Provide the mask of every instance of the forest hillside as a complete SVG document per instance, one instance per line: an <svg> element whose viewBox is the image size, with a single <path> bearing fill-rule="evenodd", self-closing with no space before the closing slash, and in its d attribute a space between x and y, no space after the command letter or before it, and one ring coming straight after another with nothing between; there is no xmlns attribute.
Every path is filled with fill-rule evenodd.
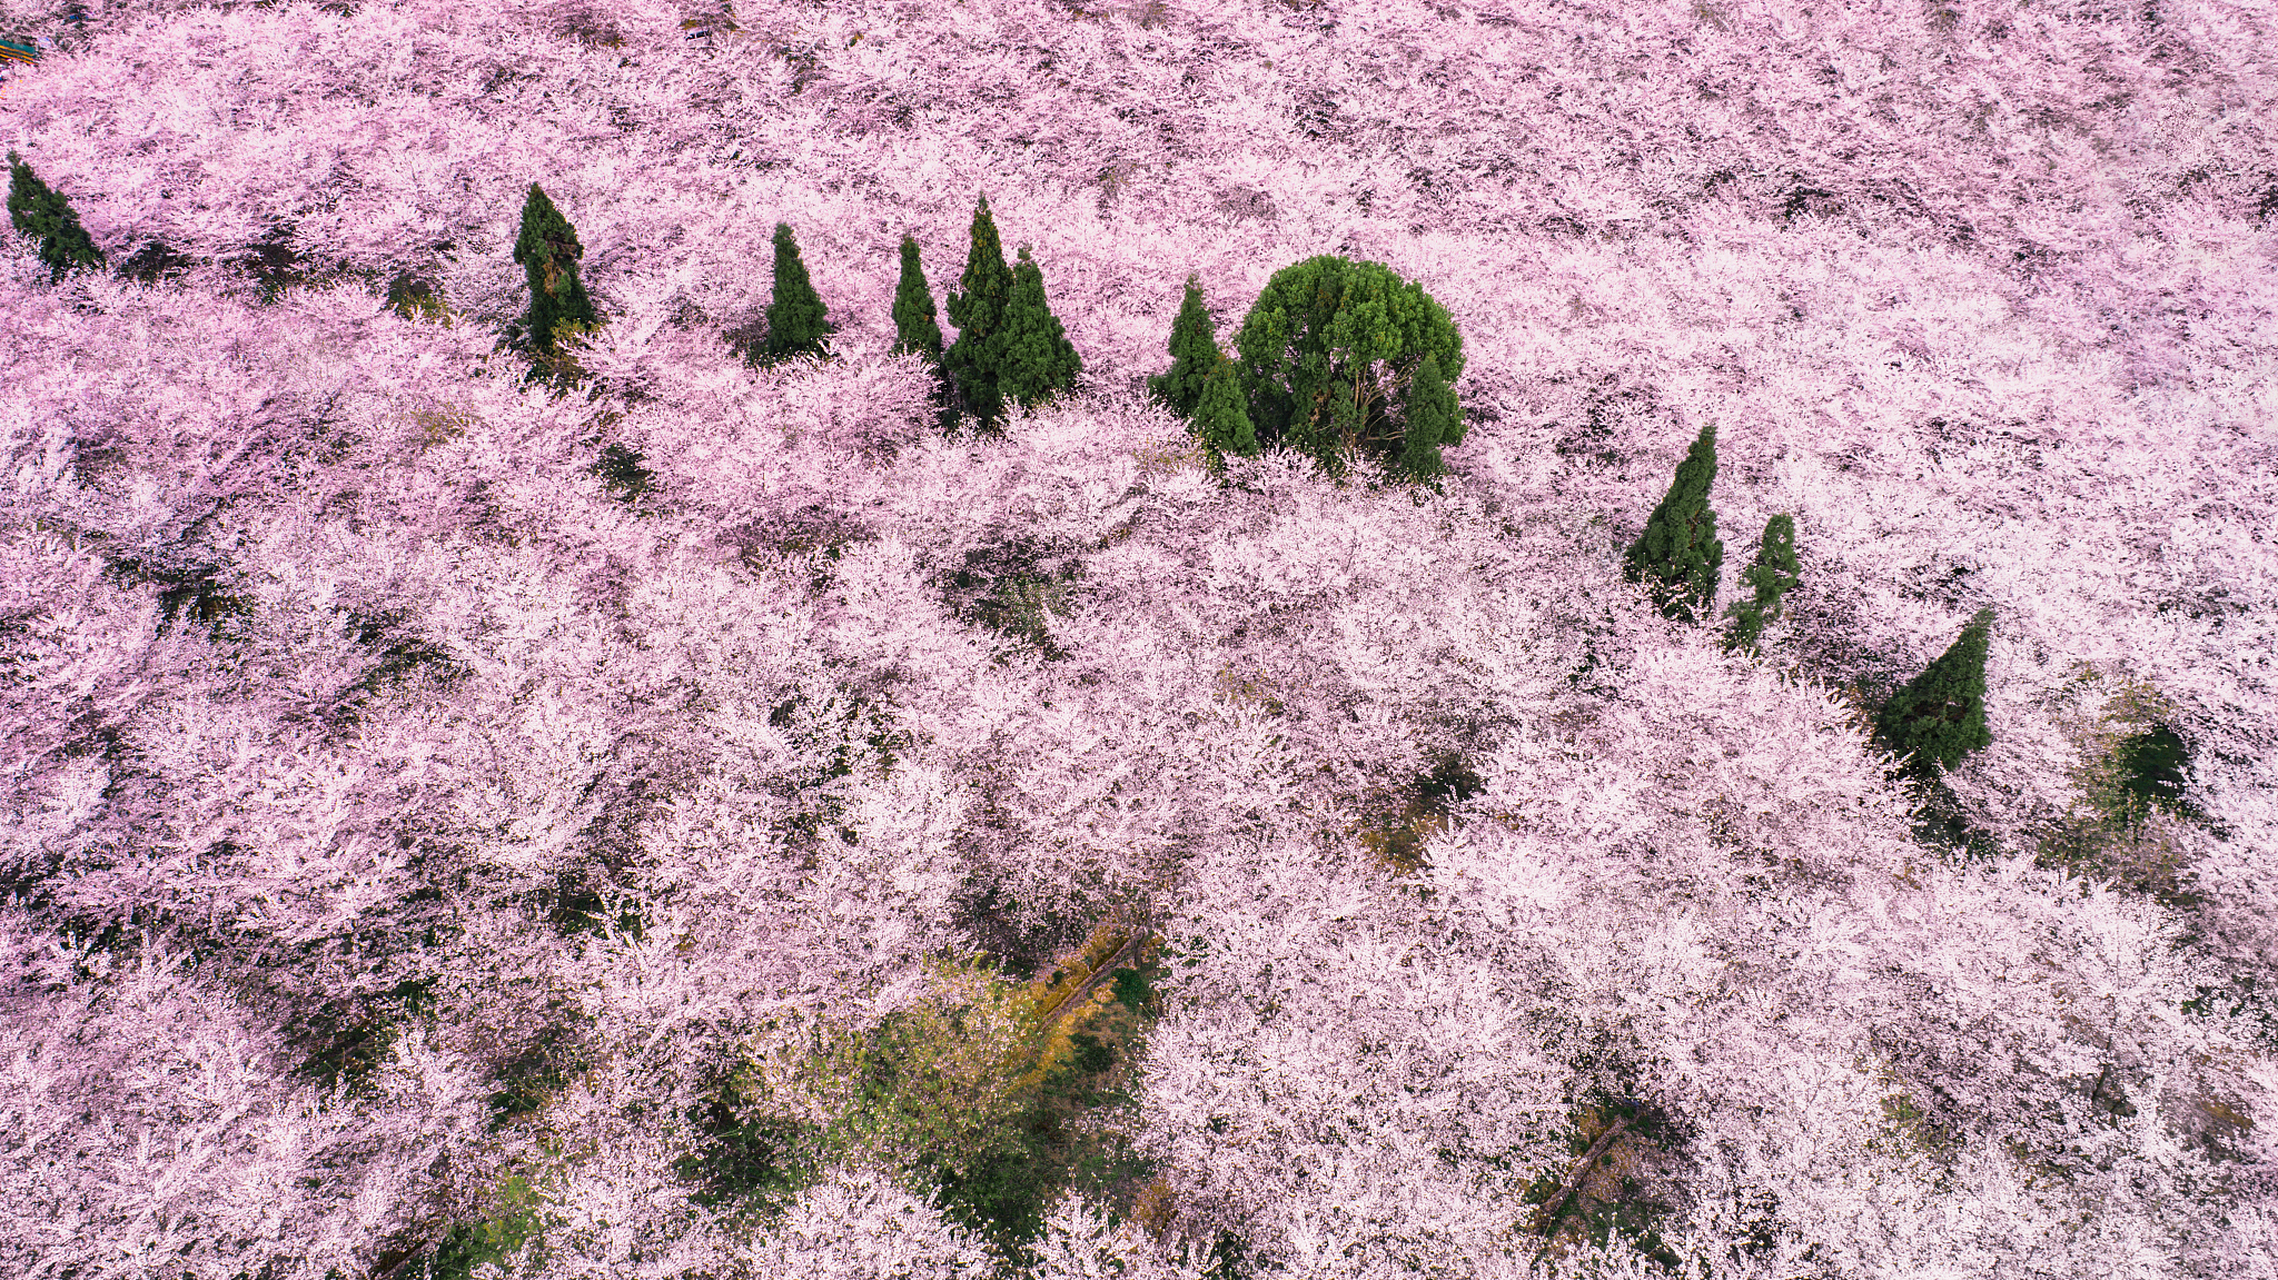
<svg viewBox="0 0 2278 1280"><path fill-rule="evenodd" d="M0 0L10 218L0 260L0 1273L40 1280L1055 1280L1077 1277L2278 1277L2278 16L2257 0L852 0L848 3Z"/></svg>

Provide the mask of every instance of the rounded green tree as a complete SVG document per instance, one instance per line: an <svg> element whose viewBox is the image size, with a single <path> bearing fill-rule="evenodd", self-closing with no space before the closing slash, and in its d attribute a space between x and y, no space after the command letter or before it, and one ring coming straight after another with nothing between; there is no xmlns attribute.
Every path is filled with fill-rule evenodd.
<svg viewBox="0 0 2278 1280"><path fill-rule="evenodd" d="M1966 754L1991 744L1984 707L1986 654L1994 610L1981 608L1946 652L1884 703L1876 722L1876 734L1895 755L1911 756L1914 770L1920 772L1933 762L1948 770L1957 766Z"/></svg>
<svg viewBox="0 0 2278 1280"><path fill-rule="evenodd" d="M1323 254L1277 271L1251 309L1236 338L1244 397L1260 444L1292 448L1312 456L1332 475L1342 475L1348 457L1368 453L1396 474L1405 470L1408 386L1426 355L1436 357L1441 376L1452 385L1465 368L1461 339L1446 311L1417 284L1405 281L1385 265ZM1459 444L1464 430L1459 410L1452 429L1434 444Z"/></svg>
<svg viewBox="0 0 2278 1280"><path fill-rule="evenodd" d="M1625 550L1624 578L1631 583L1643 583L1661 612L1672 620L1690 623L1709 613L1720 573L1723 547L1717 536L1715 515L1708 501L1716 470L1714 422L1705 425L1678 468L1670 490L1651 514L1644 532Z"/></svg>
<svg viewBox="0 0 2278 1280"><path fill-rule="evenodd" d="M100 269L107 259L84 230L67 199L44 184L14 150L7 153L12 175L7 205L14 229L39 241L39 257L50 269L52 285L73 269Z"/></svg>

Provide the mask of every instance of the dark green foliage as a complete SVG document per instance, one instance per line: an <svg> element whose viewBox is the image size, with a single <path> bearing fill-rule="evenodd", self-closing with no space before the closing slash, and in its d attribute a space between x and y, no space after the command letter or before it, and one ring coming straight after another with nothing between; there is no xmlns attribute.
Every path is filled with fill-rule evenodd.
<svg viewBox="0 0 2278 1280"><path fill-rule="evenodd" d="M1251 309L1237 337L1242 389L1259 445L1291 448L1314 457L1328 474L1342 475L1346 459L1364 452L1395 474L1404 472L1407 397L1401 395L1427 355L1436 357L1440 373L1451 385L1465 369L1461 338L1444 309L1417 284L1405 281L1385 265L1323 254L1277 271ZM1459 411L1453 429L1434 443L1460 444L1463 428Z"/></svg>
<svg viewBox="0 0 2278 1280"><path fill-rule="evenodd" d="M223 584L227 567L210 563L192 563L173 567L149 564L137 556L106 556L106 568L124 588L155 583L158 587L161 627L187 626L194 623L204 626L217 640L223 636L222 622L230 618L251 615L252 603L227 591Z"/></svg>
<svg viewBox="0 0 2278 1280"><path fill-rule="evenodd" d="M1075 1069L1081 1072L1093 1074L1102 1073L1110 1069L1114 1064L1116 1056L1113 1046L1086 1032L1076 1032L1069 1038L1074 1049L1073 1061Z"/></svg>
<svg viewBox="0 0 2278 1280"><path fill-rule="evenodd" d="M917 242L906 233L901 244L901 273L892 313L896 324L897 340L892 350L897 354L912 352L923 354L932 365L935 382L932 399L936 407L937 425L946 430L957 422L958 398L954 384L943 368L944 338L936 318L935 304L921 267Z"/></svg>
<svg viewBox="0 0 2278 1280"><path fill-rule="evenodd" d="M1438 815L1448 814L1454 805L1480 794L1485 786L1484 780L1459 756L1449 755L1441 758L1430 773L1425 775L1419 788L1419 794L1427 812Z"/></svg>
<svg viewBox="0 0 2278 1280"><path fill-rule="evenodd" d="M305 284L315 273L290 243L291 227L273 224L269 236L249 246L247 253L236 263L251 274L259 290L259 300L263 306L273 304L291 288Z"/></svg>
<svg viewBox="0 0 2278 1280"><path fill-rule="evenodd" d="M1237 367L1229 357L1220 352L1204 382L1190 421L1190 429L1205 445L1213 470L1222 470L1224 455L1256 456L1259 451L1258 441L1241 394Z"/></svg>
<svg viewBox="0 0 2278 1280"><path fill-rule="evenodd" d="M576 1075L590 1065L579 1052L574 1032L560 1025L547 1025L533 1043L492 1071L491 1082L497 1086L487 1099L491 1115L489 1130L497 1132L518 1116L537 1111Z"/></svg>
<svg viewBox="0 0 2278 1280"><path fill-rule="evenodd" d="M941 581L947 603L961 617L1033 646L1049 660L1058 661L1068 657L1051 639L1049 615L1066 615L1072 608L1071 597L1084 572L1081 559L1023 536L1009 541L986 544L967 550L962 567L946 574Z"/></svg>
<svg viewBox="0 0 2278 1280"><path fill-rule="evenodd" d="M478 1223L454 1223L437 1243L432 1254L413 1263L401 1276L429 1280L464 1280L485 1263L504 1264L512 1260L532 1237L541 1235L546 1225L540 1211L542 1198L519 1173L504 1180L493 1214ZM537 1257L544 1257L542 1244Z"/></svg>
<svg viewBox="0 0 2278 1280"><path fill-rule="evenodd" d="M350 611L345 620L354 632L356 642L377 651L377 658L350 689L366 694L376 693L384 686L409 680L416 672L425 671L439 683L450 686L470 674L471 669L411 628L409 615L399 610L381 610L372 612Z"/></svg>
<svg viewBox="0 0 2278 1280"><path fill-rule="evenodd" d="M1876 722L1877 735L1895 755L1912 755L1915 769L1922 772L1931 761L1950 771L1966 754L1990 744L1984 706L1986 654L1993 609L1980 609L1945 653L1884 703Z"/></svg>
<svg viewBox="0 0 2278 1280"><path fill-rule="evenodd" d="M951 322L959 328L959 337L944 351L943 364L961 408L985 427L1000 422L1004 410L998 375L999 334L1012 299L1014 276L1003 257L1000 239L984 195L979 199L970 230L969 257L960 281L963 291L948 294L947 311Z"/></svg>
<svg viewBox="0 0 2278 1280"><path fill-rule="evenodd" d="M2234 1031L2267 1052L2278 1052L2278 992L2249 973L2234 973L2226 986L2197 985L2193 999L2180 1003L2181 1011L2196 1018L2220 1018L2229 1020Z"/></svg>
<svg viewBox="0 0 2278 1280"><path fill-rule="evenodd" d="M1141 969L1124 968L1114 971L1111 977L1113 999L1135 1014L1152 1014L1156 993L1146 971Z"/></svg>
<svg viewBox="0 0 2278 1280"><path fill-rule="evenodd" d="M936 308L920 264L919 247L913 236L905 233L900 246L901 272L892 311L897 333L893 354L920 353L937 362L942 358L944 338L936 319Z"/></svg>
<svg viewBox="0 0 2278 1280"><path fill-rule="evenodd" d="M369 1096L371 1078L387 1056L403 1025L431 1010L433 978L408 980L379 995L347 1001L333 1001L289 1020L283 1029L288 1040L310 1052L297 1071L327 1092L344 1086L353 1097Z"/></svg>
<svg viewBox="0 0 2278 1280"><path fill-rule="evenodd" d="M1727 610L1733 621L1723 642L1727 649L1755 653L1763 628L1781 615L1785 593L1800 583L1800 564L1794 548L1794 523L1791 516L1779 513L1768 519L1755 560L1742 574L1742 581L1753 589L1752 599L1734 602Z"/></svg>
<svg viewBox="0 0 2278 1280"><path fill-rule="evenodd" d="M13 149L8 154L12 175L7 206L16 231L39 240L39 257L50 269L52 285L73 269L97 269L105 265L105 257L87 235L66 198L45 185Z"/></svg>
<svg viewBox="0 0 2278 1280"><path fill-rule="evenodd" d="M654 487L654 474L641 465L645 456L620 443L612 443L603 449L594 469L614 496L628 503L634 502Z"/></svg>
<svg viewBox="0 0 2278 1280"><path fill-rule="evenodd" d="M2184 800L2185 770L2189 764L2188 745L2167 724L2155 723L2146 730L2122 740L2115 755L2120 772L2120 787L2136 812L2153 805L2179 814L2191 810Z"/></svg>
<svg viewBox="0 0 2278 1280"><path fill-rule="evenodd" d="M563 324L598 325L597 315L580 281L576 264L584 252L573 228L537 184L532 182L522 215L520 231L513 253L515 262L524 266L532 298L522 326L530 349L544 355L554 355Z"/></svg>
<svg viewBox="0 0 2278 1280"><path fill-rule="evenodd" d="M937 1190L946 1216L987 1239L1008 1258L1025 1258L1041 1231L1051 1203L1071 1190L1111 1204L1154 1175L1154 1166L1134 1151L1129 1136L1085 1122L1095 1107L1129 1102L1125 1044L1137 1033L1137 1016L1125 1005L1111 1005L1104 1025L1070 1034L1071 1057L1047 1076L1003 1139L982 1150L941 1150L918 1161L916 1172Z"/></svg>
<svg viewBox="0 0 2278 1280"><path fill-rule="evenodd" d="M1203 1273L1207 1280L1250 1280L1259 1271L1259 1265L1252 1257L1252 1248L1247 1240L1231 1231L1219 1230L1203 1260Z"/></svg>
<svg viewBox="0 0 2278 1280"><path fill-rule="evenodd" d="M119 273L124 278L147 284L182 275L196 263L190 256L178 252L163 241L150 240L119 265Z"/></svg>
<svg viewBox="0 0 2278 1280"><path fill-rule="evenodd" d="M1457 399L1441 373L1436 355L1426 353L1410 380L1406 403L1406 422L1400 466L1406 474L1422 480L1432 480L1445 472L1440 446L1461 436L1463 431Z"/></svg>
<svg viewBox="0 0 2278 1280"><path fill-rule="evenodd" d="M1705 425L1678 468L1671 489L1652 513L1643 534L1626 549L1623 575L1630 583L1643 583L1666 618L1689 623L1709 614L1724 554L1708 495L1716 473L1715 423Z"/></svg>
<svg viewBox="0 0 2278 1280"><path fill-rule="evenodd" d="M583 373L563 349L568 339L598 327L601 322L579 278L577 263L584 253L572 226L534 181L526 200L513 259L525 267L530 293L529 309L508 334L508 343L523 348L533 359L526 383L550 378L563 391L583 381Z"/></svg>
<svg viewBox="0 0 2278 1280"><path fill-rule="evenodd" d="M1443 829L1454 805L1479 793L1484 783L1460 757L1451 755L1440 758L1431 772L1418 778L1406 796L1387 797L1399 806L1386 808L1365 821L1358 833L1362 844L1398 874L1419 871L1425 864L1424 845L1432 834Z"/></svg>
<svg viewBox="0 0 2278 1280"><path fill-rule="evenodd" d="M1214 323L1204 303L1197 275L1189 273L1182 304L1174 323L1169 343L1172 365L1165 373L1148 378L1149 391L1179 416L1192 417L1201 401L1206 380L1223 357L1217 343Z"/></svg>
<svg viewBox="0 0 2278 1280"><path fill-rule="evenodd" d="M437 320L445 319L447 315L439 284L433 280L415 272L405 271L393 275L387 287L386 304L405 319L420 317Z"/></svg>
<svg viewBox="0 0 2278 1280"><path fill-rule="evenodd" d="M636 941L645 934L647 921L637 908L629 905L625 895L605 879L596 881L589 872L566 870L557 874L554 890L543 895L547 922L565 937L603 936L611 927Z"/></svg>
<svg viewBox="0 0 2278 1280"><path fill-rule="evenodd" d="M999 329L997 363L1000 394L1007 400L1026 407L1042 403L1072 389L1082 369L1081 359L1066 336L1061 321L1051 313L1039 268L1024 244L1013 268L1012 292Z"/></svg>
<svg viewBox="0 0 2278 1280"><path fill-rule="evenodd" d="M701 1104L690 1111L688 1118L700 1136L694 1150L674 1163L675 1171L699 1186L691 1199L702 1207L769 1211L786 1203L817 1175L825 1162L822 1130L808 1122L753 1112L730 1073L713 1078Z"/></svg>
<svg viewBox="0 0 2278 1280"><path fill-rule="evenodd" d="M826 308L813 287L788 223L777 223L773 237L774 258L771 301L765 313L767 332L764 341L751 349L747 362L758 367L772 366L797 356L825 354L824 339L836 331L826 317Z"/></svg>

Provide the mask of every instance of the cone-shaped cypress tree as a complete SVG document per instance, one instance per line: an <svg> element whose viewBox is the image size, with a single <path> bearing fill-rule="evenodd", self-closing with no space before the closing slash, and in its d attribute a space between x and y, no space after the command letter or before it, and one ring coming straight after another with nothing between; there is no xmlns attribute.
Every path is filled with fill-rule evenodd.
<svg viewBox="0 0 2278 1280"><path fill-rule="evenodd" d="M1723 644L1729 650L1755 653L1762 629L1781 615L1784 594L1800 583L1800 565L1794 547L1794 522L1790 515L1780 514L1770 517L1763 532L1755 560L1742 574L1742 581L1753 588L1753 598L1734 602L1727 611L1732 620Z"/></svg>
<svg viewBox="0 0 2278 1280"><path fill-rule="evenodd" d="M1040 271L1027 246L1022 245L1013 269L1013 287L999 330L998 370L1000 391L1006 399L1025 406L1041 402L1072 389L1082 369L1081 359L1065 335L1062 323L1051 313Z"/></svg>
<svg viewBox="0 0 2278 1280"><path fill-rule="evenodd" d="M1172 365L1165 373L1148 378L1149 391L1181 417L1191 417L1199 404L1205 381L1220 359L1213 321L1204 303L1197 275L1189 273L1180 310L1175 319L1169 342Z"/></svg>
<svg viewBox="0 0 2278 1280"><path fill-rule="evenodd" d="M1665 616L1677 621L1694 622L1709 612L1721 567L1723 547L1717 536L1715 516L1708 499L1716 470L1714 422L1705 426L1678 468L1670 490L1651 515L1643 533L1624 553L1624 577L1632 583L1643 583Z"/></svg>
<svg viewBox="0 0 2278 1280"><path fill-rule="evenodd" d="M1403 450L1399 460L1401 469L1416 479L1429 481L1445 472L1440 446L1461 437L1458 400L1441 372L1436 355L1427 352L1409 383L1406 399Z"/></svg>
<svg viewBox="0 0 2278 1280"><path fill-rule="evenodd" d="M531 352L545 360L558 355L558 340L574 328L591 329L600 322L580 280L577 265L583 251L573 227L534 181L525 202L519 236L513 252L514 260L525 267L531 295L529 309L522 322L522 332Z"/></svg>
<svg viewBox="0 0 2278 1280"><path fill-rule="evenodd" d="M954 385L943 368L944 338L936 319L935 303L922 271L918 243L906 232L901 243L901 274L892 313L898 334L893 353L917 352L925 356L932 366L934 386L930 396L936 407L937 426L945 430L955 425L958 414L958 399Z"/></svg>
<svg viewBox="0 0 2278 1280"><path fill-rule="evenodd" d="M1942 656L1885 702L1876 721L1877 736L1897 755L1912 754L1915 771L1922 771L1933 761L1949 771L1967 754L1990 744L1984 705L1986 652L1994 610L1982 607Z"/></svg>
<svg viewBox="0 0 2278 1280"><path fill-rule="evenodd" d="M963 292L949 292L946 307L950 321L959 328L959 336L944 352L943 363L962 408L985 426L1001 421L1003 407L998 378L998 334L1013 291L1012 273L1002 255L1001 242L984 195L980 197L971 225L969 257L960 280Z"/></svg>
<svg viewBox="0 0 2278 1280"><path fill-rule="evenodd" d="M74 268L96 269L105 266L106 258L85 232L66 198L45 185L13 149L7 154L12 173L7 205L13 226L24 235L39 239L39 257L50 268L52 285Z"/></svg>
<svg viewBox="0 0 2278 1280"><path fill-rule="evenodd" d="M836 331L826 317L826 308L813 287L788 223L777 223L773 238L774 255L771 302L765 313L767 333L763 342L753 347L746 362L754 366L771 366L796 356L825 354L823 339Z"/></svg>
<svg viewBox="0 0 2278 1280"><path fill-rule="evenodd" d="M918 352L937 362L942 358L944 339L936 318L936 306L920 265L919 247L913 236L905 233L900 246L901 271L892 313L896 326L897 340L892 350L894 354Z"/></svg>
<svg viewBox="0 0 2278 1280"><path fill-rule="evenodd" d="M1189 423L1190 429L1204 444L1213 471L1222 471L1224 455L1257 456L1259 447L1239 383L1237 365L1221 351L1206 375Z"/></svg>

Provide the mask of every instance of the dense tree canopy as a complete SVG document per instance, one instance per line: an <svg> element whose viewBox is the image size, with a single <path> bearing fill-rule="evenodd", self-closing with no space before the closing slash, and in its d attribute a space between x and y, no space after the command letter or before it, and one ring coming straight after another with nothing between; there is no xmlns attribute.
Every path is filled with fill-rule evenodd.
<svg viewBox="0 0 2278 1280"><path fill-rule="evenodd" d="M1446 312L1418 283L1405 281L1384 264L1322 254L1276 271L1246 317L1235 339L1247 408L1261 445L1281 445L1313 457L1334 475L1349 458L1362 452L1396 468L1403 454L1410 381L1426 355L1436 357L1442 378L1451 385L1464 371L1463 341ZM1465 434L1459 413L1452 431L1440 426L1435 444L1459 444Z"/></svg>
<svg viewBox="0 0 2278 1280"><path fill-rule="evenodd" d="M1623 553L1624 577L1642 585L1664 615L1676 621L1691 622L1710 616L1724 553L1710 496L1717 469L1715 423L1705 424L1676 470L1670 487L1650 515L1644 529Z"/></svg>
<svg viewBox="0 0 2278 1280"><path fill-rule="evenodd" d="M812 284L791 227L786 223L777 223L773 235L772 286L771 299L765 313L766 335L753 349L749 358L754 365L772 365L799 356L818 356L825 353L824 341L837 329L827 318L827 309Z"/></svg>
<svg viewBox="0 0 2278 1280"><path fill-rule="evenodd" d="M1000 385L1001 335L1013 303L1014 276L1005 261L999 235L984 192L978 199L969 230L967 261L960 279L961 290L948 293L947 312L951 323L958 327L958 336L944 352L943 367L952 380L962 409L986 427L1001 420L1005 396Z"/></svg>
<svg viewBox="0 0 2278 1280"><path fill-rule="evenodd" d="M9 153L10 187L7 205L13 227L24 235L37 238L40 260L50 268L52 283L73 269L101 268L105 263L105 256L88 237L67 199L47 186L15 151Z"/></svg>
<svg viewBox="0 0 2278 1280"><path fill-rule="evenodd" d="M1995 611L1984 607L1973 616L1953 643L1935 660L1890 697L1878 713L1876 727L1879 736L1895 753L1911 757L1915 768L1926 771L1933 763L1949 771L1958 766L1965 755L1989 745L1991 739L1985 710L1987 648Z"/></svg>

